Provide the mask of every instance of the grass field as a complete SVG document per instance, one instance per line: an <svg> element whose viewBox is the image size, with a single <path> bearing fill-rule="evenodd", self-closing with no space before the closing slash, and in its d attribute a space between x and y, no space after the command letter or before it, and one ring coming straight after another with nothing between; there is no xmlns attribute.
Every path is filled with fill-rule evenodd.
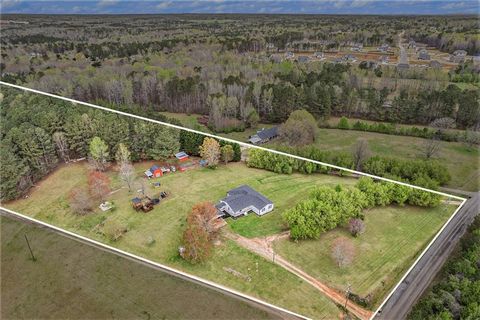
<svg viewBox="0 0 480 320"><path fill-rule="evenodd" d="M274 211L260 218L253 214L237 220L228 219L227 228L247 237L256 237L274 234L284 230L281 215L283 211L308 196L310 190L317 185L353 185L356 179L317 174L311 175L294 174L280 175L267 171L249 168L242 163L232 163L227 166L221 165L215 170L200 168L169 174L157 179L163 185L157 190L148 184L146 194L166 190L170 196L149 213L134 212L129 200L137 194L122 188L114 170L108 172L114 192L107 199L115 203L116 209L111 212L101 212L98 208L94 213L84 216L73 215L68 205L68 193L71 187L85 185L87 167L84 162L62 166L36 186L27 198L8 203L7 207L83 235L227 286L313 318L336 318L339 312L336 306L312 287L284 269L240 247L233 242L224 238L215 246L213 256L202 265L191 265L180 258L177 251L185 225L185 218L194 204L203 201L218 202L230 189L243 184L248 184L276 203ZM357 274L352 280L360 295L379 290L376 296L383 297L385 292L391 288L395 279L406 270L413 258L454 210L444 211L409 207L403 208L387 207L367 213L367 233L357 240L357 245L365 251L358 260L359 267L349 272ZM308 241L297 244L286 241L278 245L278 249L291 261L320 279L341 288L350 278L331 264L328 258L330 241L341 229L326 233L319 241ZM128 230L120 240L113 242L106 236L106 229L113 225L120 226ZM135 164L136 172L140 175L152 162ZM395 254L386 256L384 252L390 248L403 249ZM225 269L232 268L246 277L236 276ZM384 291L378 289L378 284L385 280Z"/></svg>
<svg viewBox="0 0 480 320"><path fill-rule="evenodd" d="M89 246L41 228L1 216L0 220L1 230L1 319L140 319L233 319L280 319L280 315L273 315L239 300L204 287ZM37 261L31 260L23 234L28 234Z"/></svg>
<svg viewBox="0 0 480 320"><path fill-rule="evenodd" d="M423 157L422 151L425 139L413 137L390 135L378 133L350 130L330 129L320 128L318 136L315 145L321 149L326 150L335 150L347 152L351 151L358 138L362 138L367 139L373 155L396 157L403 159L418 159ZM463 143L442 141L440 151L436 159L443 163L448 169L452 178L446 187L456 188L469 191L476 191L480 190L480 153L478 148L468 148ZM174 113L162 112L162 114L180 120L187 127L207 132L211 132L204 126L199 124L197 120L197 115L189 115ZM272 127L274 124L259 124L257 128L249 128L242 132L234 132L226 134L218 134L221 136L243 142L247 142L249 136L255 134L258 129ZM330 125L337 125L339 118L332 118L328 121ZM276 142L274 141L264 146L274 147ZM372 121L361 120L367 122Z"/></svg>
<svg viewBox="0 0 480 320"><path fill-rule="evenodd" d="M372 154L391 157L397 157L403 159L417 159L422 158L422 152L425 139L405 136L398 136L376 133L334 129L320 129L315 144L319 148L323 150L334 150L347 152L351 151L358 138L363 138L367 140ZM449 187L472 191L480 190L480 165L479 161L480 153L478 148L470 149L461 143L440 141L440 150L437 158L442 164L446 166L450 173L452 178L447 186Z"/></svg>
<svg viewBox="0 0 480 320"><path fill-rule="evenodd" d="M317 318L335 318L338 312L337 307L312 287L278 266L239 247L234 243L227 240L215 247L214 254L207 263L195 266L190 265L179 258L177 251L185 224L185 218L193 205L201 201L217 201L224 196L228 190L242 184L248 184L274 201L277 207L274 211L263 217L252 216L248 223L258 227L257 231L247 231L255 235L275 233L281 230L280 212L293 204L292 200L295 193L300 198L310 186L325 184L352 183L356 180L322 175L305 176L300 174L288 175L279 175L266 171L247 168L244 164L232 164L213 170L202 168L171 174L158 179L163 184L161 189L170 192L170 197L147 214L133 211L129 201L137 193L129 193L125 187L111 195L108 200L113 201L117 208L112 212L102 212L98 209L92 214L85 216L79 216L72 214L68 206L68 192L73 186L85 184L87 168L86 163L76 163L62 167L38 184L27 198L5 204L9 208L32 216L39 219L125 250L197 275L295 311ZM105 227L112 224L121 225L129 230L119 241L111 242L104 234ZM250 282L231 274L223 268L232 268L252 278ZM112 182L112 190L121 187L115 172L109 172ZM136 171L140 174L152 164L150 162L136 164ZM239 219L232 224L232 228L241 230L244 223Z"/></svg>
<svg viewBox="0 0 480 320"><path fill-rule="evenodd" d="M365 220L366 232L357 238L352 237L346 228L340 228L322 235L318 240L314 240L294 242L289 240L279 240L274 245L277 252L312 275L343 291L350 284L353 292L363 297L370 294L375 304L379 304L381 299L391 290L428 242L452 214L456 207L451 205L442 205L436 208L424 209L413 207L389 207L377 208L367 211ZM333 240L340 236L345 236L353 242L355 249L355 257L352 264L344 268L337 267L331 256L331 247Z"/></svg>

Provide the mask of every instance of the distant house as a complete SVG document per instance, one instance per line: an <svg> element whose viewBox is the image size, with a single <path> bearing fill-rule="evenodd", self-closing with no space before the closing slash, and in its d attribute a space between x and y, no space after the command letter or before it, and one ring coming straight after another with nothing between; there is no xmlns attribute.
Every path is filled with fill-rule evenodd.
<svg viewBox="0 0 480 320"><path fill-rule="evenodd" d="M366 69L373 69L377 68L378 65L377 62L368 60L370 61L364 61L360 62L360 67Z"/></svg>
<svg viewBox="0 0 480 320"><path fill-rule="evenodd" d="M301 63L305 63L310 61L310 58L307 56L299 56L297 59L297 61Z"/></svg>
<svg viewBox="0 0 480 320"><path fill-rule="evenodd" d="M236 218L240 216L246 215L251 211L255 212L257 215L261 216L273 210L274 206L273 202L247 185L243 185L227 192L227 196L221 200L216 206L219 217L230 216Z"/></svg>
<svg viewBox="0 0 480 320"><path fill-rule="evenodd" d="M324 53L322 52L318 52L318 51L314 53L314 57L318 59L323 59L324 57Z"/></svg>
<svg viewBox="0 0 480 320"><path fill-rule="evenodd" d="M282 57L278 54L273 54L270 56L270 60L275 63L280 63L282 61Z"/></svg>
<svg viewBox="0 0 480 320"><path fill-rule="evenodd" d="M423 49L418 53L418 59L421 60L430 60L430 56L427 50Z"/></svg>
<svg viewBox="0 0 480 320"><path fill-rule="evenodd" d="M460 63L464 62L467 55L467 52L464 50L455 50L451 56L450 55L450 60L451 62Z"/></svg>
<svg viewBox="0 0 480 320"><path fill-rule="evenodd" d="M376 48L379 50L377 51L384 52L388 52L390 50L390 46L387 44L386 43L382 44L380 47Z"/></svg>
<svg viewBox="0 0 480 320"><path fill-rule="evenodd" d="M353 51L360 52L358 51L362 51L363 47L363 44L361 43L353 43L350 49Z"/></svg>
<svg viewBox="0 0 480 320"><path fill-rule="evenodd" d="M277 137L278 135L278 127L271 127L273 128L259 130L255 135L250 136L248 141L253 144L260 144L265 143Z"/></svg>
<svg viewBox="0 0 480 320"><path fill-rule="evenodd" d="M285 57L288 58L294 58L294 56L295 56L293 52L289 51L288 50L285 54Z"/></svg>
<svg viewBox="0 0 480 320"><path fill-rule="evenodd" d="M175 157L180 161L187 161L189 159L189 155L186 153L182 151L177 153L176 152Z"/></svg>
<svg viewBox="0 0 480 320"><path fill-rule="evenodd" d="M383 55L378 58L379 62L383 64L387 64L389 61L389 57L385 55Z"/></svg>
<svg viewBox="0 0 480 320"><path fill-rule="evenodd" d="M439 69L443 66L442 65L439 61L434 60L430 61L429 66L430 67L435 69Z"/></svg>
<svg viewBox="0 0 480 320"><path fill-rule="evenodd" d="M357 60L355 56L351 54L347 54L343 56L342 59L347 62L355 62Z"/></svg>

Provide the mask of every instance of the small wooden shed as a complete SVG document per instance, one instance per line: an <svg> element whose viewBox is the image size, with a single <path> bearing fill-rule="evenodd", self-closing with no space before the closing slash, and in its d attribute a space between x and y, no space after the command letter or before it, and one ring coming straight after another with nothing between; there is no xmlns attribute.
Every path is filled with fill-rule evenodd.
<svg viewBox="0 0 480 320"><path fill-rule="evenodd" d="M163 173L160 167L156 166L158 165L154 165L148 170L152 173L153 177L159 177L163 175Z"/></svg>

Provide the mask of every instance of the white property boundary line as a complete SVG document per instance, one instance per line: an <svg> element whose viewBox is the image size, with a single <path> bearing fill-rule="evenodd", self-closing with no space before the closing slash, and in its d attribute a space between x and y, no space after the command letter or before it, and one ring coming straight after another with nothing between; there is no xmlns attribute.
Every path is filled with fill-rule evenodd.
<svg viewBox="0 0 480 320"><path fill-rule="evenodd" d="M210 281L184 272L167 266L142 257L105 244L101 242L91 239L69 231L44 222L9 209L0 206L0 209L20 219L29 221L42 226L52 229L77 240L88 243L94 246L100 247L104 249L108 252L112 252L131 259L139 261L147 265L162 269L167 272L183 278L193 280L198 283L205 285L208 287L229 293L233 295L256 303L294 316L303 319L310 320L310 318L304 316L285 309L240 292ZM4 215L1 212L0 215Z"/></svg>
<svg viewBox="0 0 480 320"><path fill-rule="evenodd" d="M373 314L371 320L375 317L388 300L398 288L411 271L418 263L442 232L463 206L468 199L461 197L446 193L421 187L398 181L342 167L275 150L242 142L227 138L161 121L155 120L89 103L84 102L29 88L0 81L0 84L22 90L62 100L113 113L178 129L241 145L249 148L253 148L309 162L368 177L401 185L455 199L462 201L453 214L442 227L392 290ZM212 282L183 272L124 251L115 248L57 227L48 224L2 207L1 208L10 213L31 221L59 231L69 235L119 253L132 258L177 274L225 291L238 296L286 313L305 319L309 318L295 313L260 300Z"/></svg>
<svg viewBox="0 0 480 320"><path fill-rule="evenodd" d="M390 182L441 195L459 200L465 200L465 198L442 192L417 186L402 182L374 175L346 168L318 161L272 149L267 148L231 139L192 129L165 122L159 121L109 108L104 107L97 105L80 101L33 89L0 81L0 84L3 85L42 95L51 97L97 109L150 122L198 134L233 143L236 143L245 147L258 149L293 158L321 165L348 172L373 178L374 179Z"/></svg>
<svg viewBox="0 0 480 320"><path fill-rule="evenodd" d="M450 222L457 214L466 202L468 199L464 199L452 215L437 233L427 246L423 251L418 257L412 265L406 272L402 278L401 278L397 284L390 292L380 305L375 311L370 319L373 319L379 312L388 301L402 283L405 279L416 266L420 260L426 253L440 235Z"/></svg>

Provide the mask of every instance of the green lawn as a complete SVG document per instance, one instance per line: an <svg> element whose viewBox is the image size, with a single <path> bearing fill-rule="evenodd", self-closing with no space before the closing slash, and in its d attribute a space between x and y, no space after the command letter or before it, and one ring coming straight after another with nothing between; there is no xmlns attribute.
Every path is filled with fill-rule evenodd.
<svg viewBox="0 0 480 320"><path fill-rule="evenodd" d="M245 302L204 287L89 246L49 231L10 218L0 217L1 237L1 319L147 319L151 317L157 319L280 319L281 317L256 308ZM24 237L24 233L28 235L37 261L31 261Z"/></svg>
<svg viewBox="0 0 480 320"><path fill-rule="evenodd" d="M94 213L84 216L73 215L68 206L68 193L71 187L85 185L87 167L84 162L62 166L37 185L27 198L5 204L7 207L80 234L227 286L313 318L335 318L338 314L338 308L315 289L284 269L238 246L231 241L224 238L215 247L213 255L205 264L192 266L179 257L177 251L185 225L185 218L194 204L203 201L216 202L224 196L228 190L243 184L248 184L272 200L275 205L275 210L262 217L252 214L234 221L228 218L228 228L247 237L271 235L283 230L281 213L306 197L315 185L350 185L356 183L356 179L317 174L311 175L294 174L286 175L246 167L243 163L232 163L227 166L221 165L215 170L200 168L168 174L155 180L162 183L162 187L155 191L151 184L147 185L147 194L165 190L170 196L149 213L135 212L130 205L130 199L136 195L135 191L129 193L126 188L122 188L114 170L107 172L111 179L112 189L118 190L108 197L116 206L115 211L103 213L98 208ZM394 282L411 263L413 258L454 210L389 207L373 210L367 214L367 233L356 241L359 255L355 263L356 269L338 270L329 259L329 242L343 230L337 230L326 233L320 240L295 243L284 241L277 245L282 254L291 261L320 279L329 282L332 286L342 288L347 280L352 281L355 291L363 295L374 291L378 299L385 296L385 292L393 287ZM120 240L112 242L103 233L110 224L121 225L128 230ZM153 162L145 162L134 165L139 176ZM225 268L231 268L251 278L251 282L229 272ZM384 287L379 289L380 281L385 281ZM388 250L393 254L384 254Z"/></svg>
<svg viewBox="0 0 480 320"><path fill-rule="evenodd" d="M278 232L281 228L280 213L284 209L292 205L293 194L297 194L300 199L308 188L325 183L354 183L353 179L333 177L325 175L280 175L266 171L247 168L244 164L238 163L219 167L215 170L202 168L170 174L158 179L163 184L161 189L169 192L169 197L149 213L135 212L130 205L130 200L136 193L123 188L111 195L109 200L114 202L117 208L112 212L104 213L97 209L95 213L85 216L73 215L68 206L68 192L74 185L85 185L86 163L78 163L63 166L37 185L28 198L5 204L7 207L83 235L112 245L119 248L197 275L295 311L316 318L335 318L338 312L337 307L315 289L298 278L274 264L239 247L231 241L224 240L215 248L213 257L205 264L197 266L191 266L178 257L177 251L185 224L185 218L193 205L201 201L217 201L224 196L228 190L242 184L248 184L270 198L278 206L275 210L262 218L256 217L259 231L253 232L254 236ZM103 233L105 227L112 223L119 224L127 228L128 232L117 242L111 242ZM232 268L252 278L251 283L228 272L223 268ZM151 162L135 164L139 175L150 166ZM113 189L120 187L116 173L110 171ZM149 194L153 193L153 188L149 186ZM286 198L286 188L291 194ZM241 218L232 227L238 222L241 230ZM273 226L267 226L271 221Z"/></svg>
<svg viewBox="0 0 480 320"><path fill-rule="evenodd" d="M206 132L210 132L210 131L207 127L203 125L198 122L198 117L202 116L198 114L188 114L169 112L161 112L159 113L169 118L171 118L179 120L182 124L184 126L188 128L193 129L200 130Z"/></svg>
<svg viewBox="0 0 480 320"><path fill-rule="evenodd" d="M403 136L398 136L367 132L363 132L335 129L320 129L315 144L319 148L325 150L332 150L350 152L357 139L361 137L367 140L372 154L391 157L397 157L403 159L418 159L422 157L423 144L426 139ZM480 166L479 161L480 153L478 148L470 149L461 143L440 141L441 146L437 159L448 168L452 178L447 186L471 191L480 190Z"/></svg>
<svg viewBox="0 0 480 320"><path fill-rule="evenodd" d="M318 240L299 241L279 240L274 245L275 250L281 255L315 277L341 290L345 290L349 283L352 287L352 291L364 297L371 293L375 305L378 305L385 296L393 287L412 264L417 256L451 215L457 206L442 205L436 208L425 209L411 206L401 207L383 207L370 210L366 212L366 232L357 238L352 237L346 228L340 228L322 235ZM331 243L339 236L346 236L353 242L355 249L355 257L352 264L345 268L339 268L331 258Z"/></svg>
<svg viewBox="0 0 480 320"><path fill-rule="evenodd" d="M422 157L423 145L426 140L421 138L383 134L379 133L350 130L330 129L320 128L315 145L321 149L326 150L334 150L347 152L351 152L353 146L360 137L368 140L371 151L373 155L396 157L403 159L417 159ZM480 190L480 164L478 160L480 156L479 147L469 148L462 143L441 141L441 146L440 151L436 158L447 167L452 177L451 181L445 186L470 191L476 191ZM211 132L204 126L199 124L197 120L198 115L189 115L176 113L162 112L166 116L178 119L187 127L207 132ZM249 128L242 132L234 132L226 134L218 134L221 136L243 142L247 142L249 136L254 135L258 129L272 127L274 124L259 124L257 128ZM339 118L332 117L329 121L330 126L338 124ZM264 146L275 147L276 140ZM373 122L366 120L361 120L367 122ZM352 119L350 123L355 122Z"/></svg>

